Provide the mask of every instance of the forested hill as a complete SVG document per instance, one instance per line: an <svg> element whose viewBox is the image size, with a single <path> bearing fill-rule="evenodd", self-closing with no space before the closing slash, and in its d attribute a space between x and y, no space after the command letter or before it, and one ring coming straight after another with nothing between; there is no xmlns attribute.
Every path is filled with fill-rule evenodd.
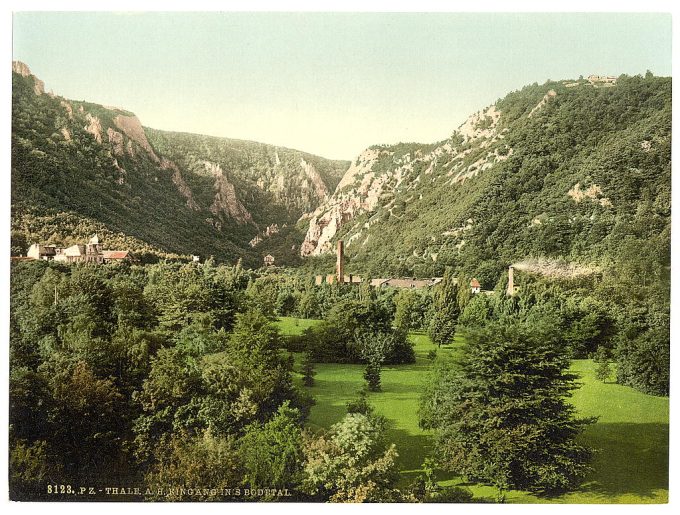
<svg viewBox="0 0 680 515"><path fill-rule="evenodd" d="M219 261L232 261L243 257L245 265L260 266L264 255L274 253L278 263L291 264L299 261L299 245L304 235L294 224L301 215L316 208L334 189L349 163L329 160L297 151L253 142L165 132L145 128L133 113L121 109L66 99L46 92L43 84L24 63L14 62L13 68L12 161L12 252L18 254L25 253L29 244L36 241L63 244L81 242L97 231L109 248L122 247L141 254L162 256L198 254L204 257L212 255Z"/></svg>
<svg viewBox="0 0 680 515"><path fill-rule="evenodd" d="M485 287L492 288L506 265L531 256L559 257L571 261L611 265L638 275L659 277L670 263L671 117L671 79L654 77L649 73L644 77L620 76L614 84L583 79L530 85L509 95L470 117L449 139L432 145L412 144L370 147L353 162L333 196L309 216L310 224L301 253L307 257L331 252L336 239L344 239L353 271L382 276L387 273L405 276L438 276L449 265L470 276L477 276Z"/></svg>

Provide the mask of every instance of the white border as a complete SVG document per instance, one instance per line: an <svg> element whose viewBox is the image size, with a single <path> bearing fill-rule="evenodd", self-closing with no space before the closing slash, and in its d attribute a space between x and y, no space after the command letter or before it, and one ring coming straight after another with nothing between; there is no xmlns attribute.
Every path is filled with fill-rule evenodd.
<svg viewBox="0 0 680 515"><path fill-rule="evenodd" d="M571 0L567 2L549 2L538 0L501 1L497 0L454 1L421 0L417 1L344 0L319 1L301 0L236 0L222 3L206 0L153 2L149 0L120 0L112 4L84 1L6 0L0 10L0 44L6 71L0 74L0 88L3 100L0 104L0 116L3 122L0 128L0 190L3 196L0 230L0 247L6 260L9 253L9 214L11 99L11 76L8 65L12 55L12 11L169 11L265 11L384 12L669 12L673 14L673 71L678 54L677 21L678 3L670 0L621 1L591 0ZM400 514L416 510L420 513L485 513L499 511L503 513L557 513L590 512L619 514L639 511L665 513L676 507L678 467L676 416L680 394L676 393L675 380L680 350L672 350L672 374L671 421L669 505L390 505L330 505L308 504L283 505L259 504L200 504L201 513L247 512L262 513L273 510L300 513L311 513L322 510L328 513L362 512L388 509ZM122 506L117 503L78 504L44 503L10 503L7 499L7 423L0 423L0 474L2 478L2 504L11 513L46 511L57 514L89 513L94 510L103 514L133 511L177 514L196 509L197 504L128 504ZM0 274L0 336L0 342L6 343L8 338L9 286L9 267L7 261ZM4 345L0 353L0 412L6 421L8 406L7 392L8 378L8 345ZM672 320L679 320L678 301L677 289L672 287ZM673 180L673 206L680 206L677 180ZM672 269L679 270L678 252L672 252ZM676 342L679 322L672 323L672 342ZM673 157L677 156L678 140L673 137ZM678 108L674 102L673 119L678 120ZM677 249L676 229L673 233L673 248ZM673 227L678 227L674 208ZM674 83L673 92L675 99L678 92Z"/></svg>

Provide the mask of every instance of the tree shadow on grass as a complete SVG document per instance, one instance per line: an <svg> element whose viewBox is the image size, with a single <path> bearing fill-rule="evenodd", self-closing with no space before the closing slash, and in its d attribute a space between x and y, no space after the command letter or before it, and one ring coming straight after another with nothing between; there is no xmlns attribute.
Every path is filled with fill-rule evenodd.
<svg viewBox="0 0 680 515"><path fill-rule="evenodd" d="M398 462L402 471L420 471L422 464L426 457L430 455L432 450L432 440L431 436L425 433L413 434L402 429L391 427L388 428L387 437L388 441L395 444L399 455Z"/></svg>
<svg viewBox="0 0 680 515"><path fill-rule="evenodd" d="M656 423L596 423L585 430L581 441L597 451L592 464L594 470L586 479L580 490L607 497L628 494L633 494L642 498L655 498L655 490L668 490L668 474L669 458L668 454L669 428L668 424Z"/></svg>
<svg viewBox="0 0 680 515"><path fill-rule="evenodd" d="M617 502L616 497L630 495L641 500L628 500L624 502L645 502L645 499L654 502L659 501L659 490L668 490L668 447L669 429L667 424L597 423L587 429L582 438L582 442L597 451L592 464L594 469L577 491L595 497L585 502ZM396 444L399 455L398 461L402 477L399 486L406 487L421 474L421 466L426 457L432 454L432 437L427 434L412 434L406 431L392 428L388 434L389 441ZM453 473L436 469L435 473L438 481L456 480L458 486L480 486L473 483L465 483ZM545 501L558 500L562 495L537 494L536 497ZM490 496L487 501L494 502Z"/></svg>

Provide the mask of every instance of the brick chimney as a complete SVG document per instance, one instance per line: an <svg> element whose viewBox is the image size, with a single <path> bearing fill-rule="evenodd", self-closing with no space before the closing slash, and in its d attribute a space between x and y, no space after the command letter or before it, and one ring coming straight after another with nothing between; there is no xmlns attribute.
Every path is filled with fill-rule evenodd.
<svg viewBox="0 0 680 515"><path fill-rule="evenodd" d="M337 254L336 271L337 279L338 283L344 283L344 244L343 240L338 240L337 245Z"/></svg>

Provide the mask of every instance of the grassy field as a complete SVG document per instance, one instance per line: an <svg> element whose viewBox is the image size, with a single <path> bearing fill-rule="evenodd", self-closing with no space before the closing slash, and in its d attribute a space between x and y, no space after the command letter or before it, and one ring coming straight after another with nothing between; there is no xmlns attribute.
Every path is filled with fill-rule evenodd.
<svg viewBox="0 0 680 515"><path fill-rule="evenodd" d="M646 395L624 386L596 381L594 374L594 363L590 360L575 360L571 369L580 376L582 387L574 393L573 402L582 417L598 416L599 420L583 433L583 442L598 450L593 463L594 470L578 491L554 498L538 497L529 493L513 491L506 493L506 502L523 503L554 502L559 503L663 503L668 501L668 399ZM391 425L389 437L397 446L404 485L417 475L423 461L431 451L430 435L418 427L418 407L421 390L431 365L426 353L435 347L425 335L415 333L410 336L415 345L416 364L385 367L382 374L382 392L370 394L369 399L379 413L386 417ZM345 403L354 397L363 384L363 365L316 364L315 385L308 390L317 400L310 414L309 426L327 428L345 416ZM283 318L277 323L284 334L296 334L317 321ZM466 485L478 499L495 500L497 493L494 488L481 485ZM443 485L463 484L460 479L439 473L438 477ZM458 340L453 346L438 350L440 355L458 352L463 341Z"/></svg>
<svg viewBox="0 0 680 515"><path fill-rule="evenodd" d="M283 335L300 335L307 328L319 323L319 320L288 317L280 317L276 323L276 324Z"/></svg>

